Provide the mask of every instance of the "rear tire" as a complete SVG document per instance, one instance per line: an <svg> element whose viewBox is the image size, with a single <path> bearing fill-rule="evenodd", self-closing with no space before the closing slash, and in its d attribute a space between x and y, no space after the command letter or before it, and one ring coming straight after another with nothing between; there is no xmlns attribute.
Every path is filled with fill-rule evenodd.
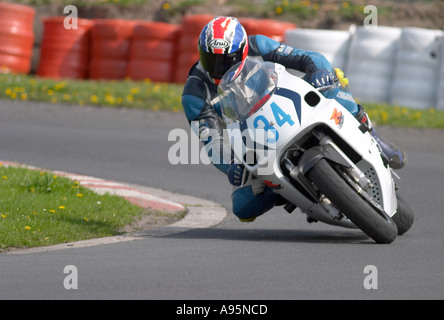
<svg viewBox="0 0 444 320"><path fill-rule="evenodd" d="M410 207L405 201L399 194L397 194L398 206L396 214L392 217L393 220L397 226L398 230L398 235L402 235L406 233L411 227L413 225L414 219L414 213L412 209Z"/></svg>
<svg viewBox="0 0 444 320"><path fill-rule="evenodd" d="M351 187L330 165L325 159L321 159L306 175L324 195L331 200L334 204L346 217L371 238L378 243L384 244L388 244L392 242L396 239L398 232L396 224L388 216L384 217L380 214L358 194Z"/></svg>

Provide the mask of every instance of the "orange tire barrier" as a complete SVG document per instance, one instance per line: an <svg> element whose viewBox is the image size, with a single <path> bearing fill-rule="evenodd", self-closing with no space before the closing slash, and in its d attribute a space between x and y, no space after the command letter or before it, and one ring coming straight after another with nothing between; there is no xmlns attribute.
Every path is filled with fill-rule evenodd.
<svg viewBox="0 0 444 320"><path fill-rule="evenodd" d="M244 18L240 18L239 21L244 27L248 35L262 34L275 40L281 42L285 42L285 31L289 29L295 29L296 25L292 23L286 22L282 22L274 20L268 19L260 19Z"/></svg>
<svg viewBox="0 0 444 320"><path fill-rule="evenodd" d="M31 68L31 60L34 40L33 23L35 14L35 10L31 7L22 5L0 2L0 70L5 69L20 73L29 73Z"/></svg>
<svg viewBox="0 0 444 320"><path fill-rule="evenodd" d="M78 29L65 29L64 24L65 17L51 17L43 19L44 28L41 49L41 55L37 72L37 75L43 77L50 77L56 79L64 78L83 79L88 78L89 61L90 51L90 32L93 25L93 21L85 19L78 19Z"/></svg>
<svg viewBox="0 0 444 320"><path fill-rule="evenodd" d="M172 24L160 22L140 22L135 25L133 37L130 50L128 67L127 72L127 76L135 80L140 80L149 79L158 82L172 82L174 72L176 65L176 58L177 54L176 50L180 26Z"/></svg>
<svg viewBox="0 0 444 320"><path fill-rule="evenodd" d="M190 68L199 60L198 49L198 38L204 26L215 17L211 15L193 15L189 16L185 16L182 21L181 26L181 35L178 49L179 57L173 82L182 83L186 82Z"/></svg>
<svg viewBox="0 0 444 320"><path fill-rule="evenodd" d="M114 20L110 19L93 19L94 25L91 30L91 36L92 40L91 47L91 59L89 67L89 77L96 80L103 79L113 80L111 79L123 79L126 75L131 38L133 33L134 21L130 21L121 19Z"/></svg>

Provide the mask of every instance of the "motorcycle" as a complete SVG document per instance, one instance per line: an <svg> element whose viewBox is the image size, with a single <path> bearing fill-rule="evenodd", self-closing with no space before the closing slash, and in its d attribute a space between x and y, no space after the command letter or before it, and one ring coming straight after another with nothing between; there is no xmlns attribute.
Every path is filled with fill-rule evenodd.
<svg viewBox="0 0 444 320"><path fill-rule="evenodd" d="M316 89L300 77L291 73L279 64L247 58L243 65L236 65L225 74L219 85L218 97L213 103L219 105L231 148L237 161L243 164L248 172L286 199L285 210L291 214L297 207L307 215L307 222L320 222L347 228L359 228L377 243L390 243L409 230L413 222L413 211L396 192L398 188L394 181L395 174L370 133L370 127L360 122L335 100L324 98L321 91L340 85L337 81L334 85Z"/></svg>

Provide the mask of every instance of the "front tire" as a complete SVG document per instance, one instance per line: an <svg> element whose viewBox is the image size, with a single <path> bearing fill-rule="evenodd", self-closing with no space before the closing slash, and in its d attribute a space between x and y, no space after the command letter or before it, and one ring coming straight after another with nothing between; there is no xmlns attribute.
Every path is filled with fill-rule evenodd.
<svg viewBox="0 0 444 320"><path fill-rule="evenodd" d="M414 219L414 212L401 196L397 193L397 210L396 214L392 217L393 220L397 226L398 230L398 235L402 235L406 233L411 227L413 225Z"/></svg>
<svg viewBox="0 0 444 320"><path fill-rule="evenodd" d="M354 191L348 183L335 171L325 159L321 159L312 169L308 171L307 176L319 190L323 194L332 201L337 208L352 222L366 234L375 241L382 244L388 244L394 241L398 234L397 225L388 217L383 217L368 203L358 194Z"/></svg>

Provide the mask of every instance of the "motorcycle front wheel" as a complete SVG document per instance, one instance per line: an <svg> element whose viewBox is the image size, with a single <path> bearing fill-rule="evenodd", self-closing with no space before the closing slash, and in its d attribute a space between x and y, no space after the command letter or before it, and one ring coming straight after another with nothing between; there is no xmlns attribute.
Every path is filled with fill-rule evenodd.
<svg viewBox="0 0 444 320"><path fill-rule="evenodd" d="M354 224L377 243L388 244L394 241L398 234L397 226L390 217L382 215L378 212L362 197L335 171L325 159L321 159L307 174L308 179L317 187L319 191L323 194Z"/></svg>
<svg viewBox="0 0 444 320"><path fill-rule="evenodd" d="M414 213L410 206L407 203L398 193L397 196L397 212L392 218L395 223L396 223L398 230L398 235L402 235L406 233L412 226L414 222Z"/></svg>

